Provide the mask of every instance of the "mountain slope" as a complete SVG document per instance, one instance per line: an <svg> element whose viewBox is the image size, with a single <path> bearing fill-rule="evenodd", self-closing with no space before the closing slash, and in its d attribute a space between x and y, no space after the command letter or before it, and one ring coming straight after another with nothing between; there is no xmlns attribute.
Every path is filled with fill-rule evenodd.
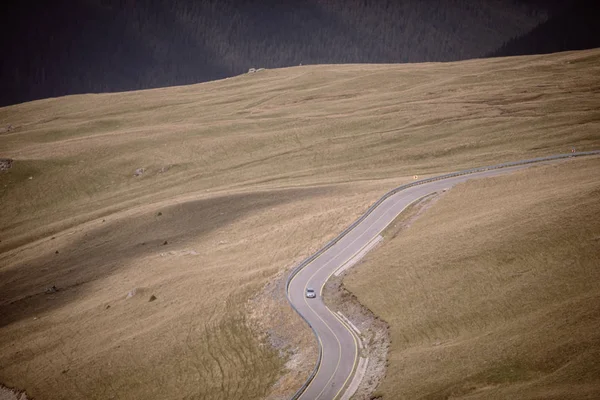
<svg viewBox="0 0 600 400"><path fill-rule="evenodd" d="M0 133L0 158L14 158L13 167L0 175L0 383L26 390L35 398L103 399L260 398L271 390L281 390L281 397L289 398L313 367L316 354L300 351L316 344L309 328L291 311L277 282L296 263L340 232L387 190L420 176L551 154L599 148L600 50L450 63L375 65L320 65L267 70L203 84L125 93L68 96L0 108L0 128L10 124L14 129ZM265 296L266 310L257 316L265 329L257 330L249 318L248 303L269 282L274 282L272 294ZM288 337L266 336L275 327L291 333ZM272 386L283 375L285 385Z"/></svg>

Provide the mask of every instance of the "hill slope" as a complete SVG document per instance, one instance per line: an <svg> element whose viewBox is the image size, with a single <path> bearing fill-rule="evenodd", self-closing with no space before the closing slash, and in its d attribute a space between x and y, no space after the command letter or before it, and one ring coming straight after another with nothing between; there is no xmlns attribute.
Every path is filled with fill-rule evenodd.
<svg viewBox="0 0 600 400"><path fill-rule="evenodd" d="M539 166L508 176L466 183L449 191L406 230L389 235L383 245L345 279L346 287L358 297L359 301L389 323L391 339L388 370L380 390L383 398L460 399L591 399L600 396L600 313L598 307L600 300L600 250L600 178L600 157L549 166Z"/></svg>
<svg viewBox="0 0 600 400"><path fill-rule="evenodd" d="M600 50L520 58L480 60L448 64L309 66L263 71L205 84L126 93L71 96L0 108L0 127L14 126L0 134L0 157L14 158L14 167L0 174L0 361L0 383L28 390L33 397L78 398L170 398L174 397L261 398L270 392L288 396L305 377L314 360L314 353L300 351L314 342L309 330L288 308L281 291L274 291L260 319L268 329L258 331L248 316L248 302L263 286L338 233L383 192L414 177L504 161L600 147L599 126ZM275 325L293 333L286 347L272 348L282 340L267 335Z"/></svg>

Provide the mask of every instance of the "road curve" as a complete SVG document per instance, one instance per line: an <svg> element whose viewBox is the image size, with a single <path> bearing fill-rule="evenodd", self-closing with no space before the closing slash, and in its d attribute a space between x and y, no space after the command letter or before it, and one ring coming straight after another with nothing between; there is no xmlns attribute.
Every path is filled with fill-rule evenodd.
<svg viewBox="0 0 600 400"><path fill-rule="evenodd" d="M490 177L508 173L525 167L533 163L553 161L566 158L600 154L600 150L595 152L574 153L534 159L469 170L427 179L399 187L388 193L377 202L358 220L323 248L300 264L289 277L286 288L289 302L313 330L318 340L320 353L315 369L308 380L293 397L293 399L311 400L324 400L341 399L351 381L359 359L359 339L356 333L337 315L324 304L321 296L324 285L331 275L366 246L411 203L431 193L443 190L470 179ZM316 298L306 298L305 293L308 287L314 288L317 294Z"/></svg>

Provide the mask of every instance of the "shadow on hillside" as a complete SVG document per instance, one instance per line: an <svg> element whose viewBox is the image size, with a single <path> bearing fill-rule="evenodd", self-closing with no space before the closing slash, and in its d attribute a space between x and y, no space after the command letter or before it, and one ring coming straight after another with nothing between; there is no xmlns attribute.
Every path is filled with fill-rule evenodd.
<svg viewBox="0 0 600 400"><path fill-rule="evenodd" d="M22 319L33 318L83 297L82 290L76 290L80 285L95 281L111 275L127 264L128 260L168 251L176 246L180 248L192 239L209 235L216 230L226 226L252 212L311 197L326 195L330 188L310 188L247 194L239 194L187 202L160 209L161 215L157 211L149 212L141 216L114 221L108 220L98 228L86 234L82 239L62 247L58 247L43 255L0 272L0 328ZM47 288L58 287L58 292L46 293Z"/></svg>

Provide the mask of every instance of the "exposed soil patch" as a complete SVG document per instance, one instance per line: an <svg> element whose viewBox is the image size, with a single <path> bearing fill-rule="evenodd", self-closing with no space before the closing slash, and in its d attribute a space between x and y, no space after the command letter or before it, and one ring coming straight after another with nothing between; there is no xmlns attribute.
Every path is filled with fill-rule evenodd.
<svg viewBox="0 0 600 400"><path fill-rule="evenodd" d="M0 134L5 133L6 133L10 132L14 130L14 128L13 126L9 124L8 126L4 127L0 127Z"/></svg>
<svg viewBox="0 0 600 400"><path fill-rule="evenodd" d="M4 171L9 169L12 167L13 161L12 159L8 158L0 158L0 171Z"/></svg>
<svg viewBox="0 0 600 400"><path fill-rule="evenodd" d="M0 386L0 400L29 400L29 399L26 394L26 393L13 390L7 388L1 385Z"/></svg>

